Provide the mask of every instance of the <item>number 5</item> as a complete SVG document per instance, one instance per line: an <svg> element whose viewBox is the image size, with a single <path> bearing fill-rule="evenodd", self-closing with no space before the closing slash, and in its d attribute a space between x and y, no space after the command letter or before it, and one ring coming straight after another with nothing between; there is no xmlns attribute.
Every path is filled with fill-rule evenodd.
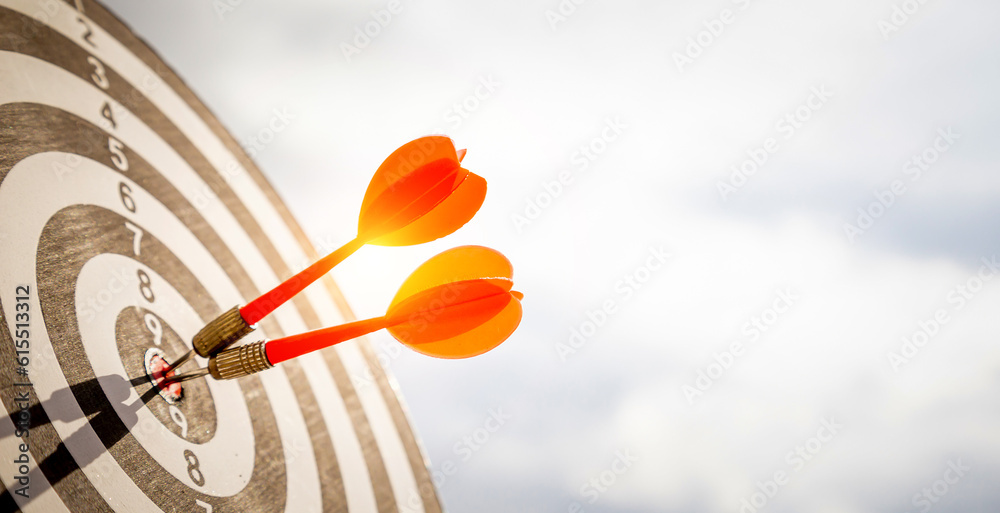
<svg viewBox="0 0 1000 513"><path fill-rule="evenodd" d="M111 153L111 161L120 171L124 172L128 171L129 167L128 159L124 153L125 148L123 144L113 137L109 137L108 144L108 148Z"/></svg>

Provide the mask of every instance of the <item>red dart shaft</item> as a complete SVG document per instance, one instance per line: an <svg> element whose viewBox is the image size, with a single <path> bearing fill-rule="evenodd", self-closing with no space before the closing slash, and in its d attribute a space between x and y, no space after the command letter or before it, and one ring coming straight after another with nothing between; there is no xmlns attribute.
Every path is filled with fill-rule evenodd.
<svg viewBox="0 0 1000 513"><path fill-rule="evenodd" d="M246 323L252 325L258 322L305 288L328 272L334 267L364 245L366 241L356 238L340 248L319 260L313 264L241 308L239 312Z"/></svg>
<svg viewBox="0 0 1000 513"><path fill-rule="evenodd" d="M268 341L265 348L268 361L273 365L321 349L382 329L388 325L385 316L352 322L341 325Z"/></svg>

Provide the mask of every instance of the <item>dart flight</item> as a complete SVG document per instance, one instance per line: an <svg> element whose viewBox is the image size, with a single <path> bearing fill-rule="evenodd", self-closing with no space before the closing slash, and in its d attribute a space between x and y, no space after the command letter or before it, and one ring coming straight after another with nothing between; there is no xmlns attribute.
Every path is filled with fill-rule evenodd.
<svg viewBox="0 0 1000 513"><path fill-rule="evenodd" d="M407 143L391 154L377 170L368 187L361 208L356 238L261 296L240 308L240 314L248 324L254 324L337 265L365 244L392 246L416 245L443 237L455 231L472 219L484 201L487 187L484 179L461 167L466 150L456 151L450 138L442 136L428 136Z"/></svg>
<svg viewBox="0 0 1000 513"><path fill-rule="evenodd" d="M508 338L519 324L522 313L520 301L524 295L512 289L512 267L509 261L497 251L481 246L463 246L441 253L421 265L403 284L392 301L385 316L364 320L269 341L265 344L266 355L272 365L381 329L386 329L397 340L420 353L441 358L467 358L487 352Z"/></svg>

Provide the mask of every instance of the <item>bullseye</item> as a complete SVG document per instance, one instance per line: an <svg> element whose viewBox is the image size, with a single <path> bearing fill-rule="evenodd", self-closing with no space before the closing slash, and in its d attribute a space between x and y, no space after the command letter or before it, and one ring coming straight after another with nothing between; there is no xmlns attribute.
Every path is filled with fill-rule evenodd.
<svg viewBox="0 0 1000 513"><path fill-rule="evenodd" d="M168 381L174 375L174 371L169 369L169 365L164 357L163 351L155 347L149 349L146 353L144 360L144 366L147 376L158 390L160 396L164 398L169 404L173 404L177 401L181 400L183 396L183 391L181 383Z"/></svg>

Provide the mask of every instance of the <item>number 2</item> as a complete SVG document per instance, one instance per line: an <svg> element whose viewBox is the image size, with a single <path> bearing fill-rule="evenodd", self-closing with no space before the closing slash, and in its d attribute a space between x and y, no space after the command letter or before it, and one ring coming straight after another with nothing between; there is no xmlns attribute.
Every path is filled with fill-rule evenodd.
<svg viewBox="0 0 1000 513"><path fill-rule="evenodd" d="M93 32L88 24L83 17L77 17L78 22L82 24L85 30L84 34L82 36L83 40L92 46L96 48L96 44L92 41Z"/></svg>

